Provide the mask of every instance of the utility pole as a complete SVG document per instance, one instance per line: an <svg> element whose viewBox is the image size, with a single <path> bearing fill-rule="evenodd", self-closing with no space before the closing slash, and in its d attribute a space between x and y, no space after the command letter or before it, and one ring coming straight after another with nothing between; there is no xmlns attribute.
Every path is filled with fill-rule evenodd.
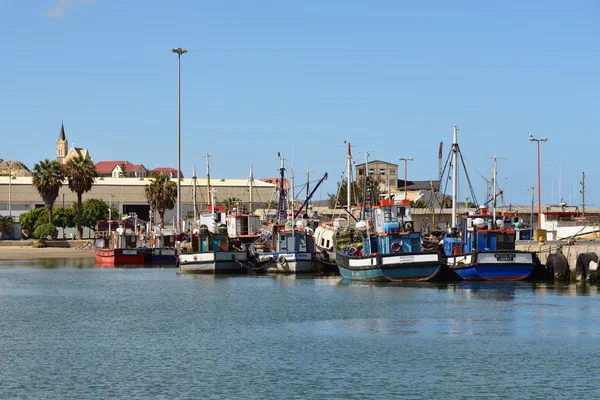
<svg viewBox="0 0 600 400"><path fill-rule="evenodd" d="M12 159L11 153L9 153L9 160L8 164L9 174L9 186L8 201L8 205L9 217L12 217L12 213L11 196L11 184L12 178L11 161L12 163L11 157Z"/></svg>
<svg viewBox="0 0 600 400"><path fill-rule="evenodd" d="M181 61L181 55L187 53L187 50L180 48L172 49L172 51L178 55L178 121L177 162L177 203L176 212L177 232L180 232L181 228L181 167L180 163L181 141L181 72Z"/></svg>

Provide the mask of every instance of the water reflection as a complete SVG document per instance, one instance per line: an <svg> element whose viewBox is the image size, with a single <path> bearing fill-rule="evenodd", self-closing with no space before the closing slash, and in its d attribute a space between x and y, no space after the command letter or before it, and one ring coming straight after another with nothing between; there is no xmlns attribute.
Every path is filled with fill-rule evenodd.
<svg viewBox="0 0 600 400"><path fill-rule="evenodd" d="M0 268L30 267L46 269L69 268L77 268L77 269L94 267L96 263L94 258L53 258L49 259L41 259L19 260L12 260L0 261Z"/></svg>

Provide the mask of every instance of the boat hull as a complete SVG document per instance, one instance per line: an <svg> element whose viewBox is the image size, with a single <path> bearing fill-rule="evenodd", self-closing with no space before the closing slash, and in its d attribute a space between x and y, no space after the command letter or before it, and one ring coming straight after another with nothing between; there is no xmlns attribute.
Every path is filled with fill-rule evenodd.
<svg viewBox="0 0 600 400"><path fill-rule="evenodd" d="M178 256L179 273L184 274L247 274L250 267L248 260L248 253L245 251L210 251L206 252L182 253Z"/></svg>
<svg viewBox="0 0 600 400"><path fill-rule="evenodd" d="M427 281L434 280L444 272L445 264L441 254L437 252L423 253L381 254L374 254L367 256L350 256L340 252L336 252L336 261L339 271L343 278L351 280L362 281L414 282Z"/></svg>
<svg viewBox="0 0 600 400"><path fill-rule="evenodd" d="M147 264L160 265L166 265L175 266L178 260L178 256L176 248L146 248L146 256L145 260Z"/></svg>
<svg viewBox="0 0 600 400"><path fill-rule="evenodd" d="M144 249L104 249L96 248L95 250L96 264L102 266L122 266L126 265L143 267L145 262L145 253Z"/></svg>
<svg viewBox="0 0 600 400"><path fill-rule="evenodd" d="M469 254L460 254L447 257L448 266L464 280L475 281L518 281L528 279L534 271L536 266L533 253L524 251L482 251Z"/></svg>
<svg viewBox="0 0 600 400"><path fill-rule="evenodd" d="M269 273L282 273L287 274L310 273L314 273L318 272L316 262L315 253L311 252L278 252L274 253L262 253L257 255L257 259L258 265L264 265L263 271Z"/></svg>

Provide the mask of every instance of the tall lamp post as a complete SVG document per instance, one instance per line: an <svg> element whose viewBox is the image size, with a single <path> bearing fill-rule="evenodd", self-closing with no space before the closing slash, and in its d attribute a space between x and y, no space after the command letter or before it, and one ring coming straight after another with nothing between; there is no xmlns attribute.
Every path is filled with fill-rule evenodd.
<svg viewBox="0 0 600 400"><path fill-rule="evenodd" d="M406 201L408 200L407 195L407 163L408 161L412 161L415 159L411 157L412 158L399 158L399 161L404 161L404 201Z"/></svg>
<svg viewBox="0 0 600 400"><path fill-rule="evenodd" d="M181 70L180 65L181 55L187 53L187 50L181 48L172 49L172 51L178 55L178 141L177 148L178 146L177 155L177 197L176 214L177 232L180 232L181 227L181 223L180 219L181 215L181 192L180 188L181 182L180 183L181 178L180 173L181 169L180 162L181 138L181 76L180 72Z"/></svg>
<svg viewBox="0 0 600 400"><path fill-rule="evenodd" d="M541 218L540 220L541 212L541 197L540 174L540 142L545 142L549 139L547 138L542 138L538 139L534 138L530 133L529 140L529 141L533 142L537 142L537 158L538 166L537 164L538 186L537 184L538 194L538 229L542 228L541 227Z"/></svg>

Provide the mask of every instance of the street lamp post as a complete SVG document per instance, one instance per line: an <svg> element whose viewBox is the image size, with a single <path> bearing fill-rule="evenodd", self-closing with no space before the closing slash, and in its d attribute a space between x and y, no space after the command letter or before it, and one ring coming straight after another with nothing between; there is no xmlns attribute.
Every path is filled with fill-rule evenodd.
<svg viewBox="0 0 600 400"><path fill-rule="evenodd" d="M399 158L399 161L404 161L404 200L406 201L408 200L407 195L407 163L408 161L412 161L415 159L411 157L412 158Z"/></svg>
<svg viewBox="0 0 600 400"><path fill-rule="evenodd" d="M181 55L187 53L187 50L181 48L172 49L172 51L178 55L178 141L177 148L178 146L177 155L177 198L176 213L177 231L179 232L181 227L181 223L180 219L181 215L181 196L180 192L181 178L180 173L181 169L180 162L181 138L181 85L180 72L181 70L180 65Z"/></svg>
<svg viewBox="0 0 600 400"><path fill-rule="evenodd" d="M533 142L537 142L537 169L538 183L537 187L538 191L538 228L539 230L541 227L541 218L540 220L541 212L541 197L540 174L541 176L540 169L540 142L546 142L549 138L545 138L535 139L530 133L529 141Z"/></svg>

